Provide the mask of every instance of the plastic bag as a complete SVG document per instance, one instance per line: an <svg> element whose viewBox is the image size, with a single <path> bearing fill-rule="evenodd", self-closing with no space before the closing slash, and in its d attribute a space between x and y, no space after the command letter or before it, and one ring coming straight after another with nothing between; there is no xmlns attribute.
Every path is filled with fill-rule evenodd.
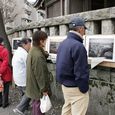
<svg viewBox="0 0 115 115"><path fill-rule="evenodd" d="M44 113L48 112L51 108L52 106L51 101L48 95L45 96L45 94L40 100L40 109L42 113Z"/></svg>

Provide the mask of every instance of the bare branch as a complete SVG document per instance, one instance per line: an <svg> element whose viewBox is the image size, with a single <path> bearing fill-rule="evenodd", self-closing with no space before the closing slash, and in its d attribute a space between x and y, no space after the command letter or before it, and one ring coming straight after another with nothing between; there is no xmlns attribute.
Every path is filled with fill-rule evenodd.
<svg viewBox="0 0 115 115"><path fill-rule="evenodd" d="M3 19L5 24L8 22L12 22L13 19L17 16L16 12L13 11L15 11L15 7L16 5L14 0L0 0L0 8L3 15Z"/></svg>

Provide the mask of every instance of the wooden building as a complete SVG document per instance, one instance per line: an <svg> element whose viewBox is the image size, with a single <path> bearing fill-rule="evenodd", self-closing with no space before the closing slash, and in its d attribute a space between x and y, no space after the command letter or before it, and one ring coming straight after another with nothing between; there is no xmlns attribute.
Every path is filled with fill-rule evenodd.
<svg viewBox="0 0 115 115"><path fill-rule="evenodd" d="M35 4L34 2L34 7L38 8L36 9L41 9L46 11L46 17L48 18L60 16L65 15L76 13L78 13L88 11L100 9L111 7L115 6L115 1L113 0L36 0Z"/></svg>

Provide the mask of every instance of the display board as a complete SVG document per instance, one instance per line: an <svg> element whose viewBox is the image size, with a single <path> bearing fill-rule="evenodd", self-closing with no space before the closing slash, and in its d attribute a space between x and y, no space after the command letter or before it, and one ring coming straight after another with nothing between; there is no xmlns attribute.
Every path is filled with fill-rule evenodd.
<svg viewBox="0 0 115 115"><path fill-rule="evenodd" d="M89 59L98 58L99 60L99 57L103 57L105 58L104 61L115 61L115 35L87 35L86 38L86 42L85 47L86 45L87 52Z"/></svg>
<svg viewBox="0 0 115 115"><path fill-rule="evenodd" d="M46 48L49 54L49 59L53 60L51 61L55 63L56 62L57 52L59 46L61 42L65 39L66 39L66 36L49 36L47 41L46 46L48 48Z"/></svg>
<svg viewBox="0 0 115 115"><path fill-rule="evenodd" d="M12 52L14 53L17 48L18 48L18 42L23 38L20 37L18 38L12 38Z"/></svg>

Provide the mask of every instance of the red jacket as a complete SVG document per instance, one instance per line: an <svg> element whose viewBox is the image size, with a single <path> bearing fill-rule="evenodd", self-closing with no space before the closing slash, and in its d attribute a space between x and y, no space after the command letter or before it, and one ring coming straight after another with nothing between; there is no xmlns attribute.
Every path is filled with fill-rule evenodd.
<svg viewBox="0 0 115 115"><path fill-rule="evenodd" d="M9 51L6 49L8 48L6 48L2 45L0 43L0 73L2 76L1 77L4 82L7 82L12 80L12 74L11 67L9 65Z"/></svg>

